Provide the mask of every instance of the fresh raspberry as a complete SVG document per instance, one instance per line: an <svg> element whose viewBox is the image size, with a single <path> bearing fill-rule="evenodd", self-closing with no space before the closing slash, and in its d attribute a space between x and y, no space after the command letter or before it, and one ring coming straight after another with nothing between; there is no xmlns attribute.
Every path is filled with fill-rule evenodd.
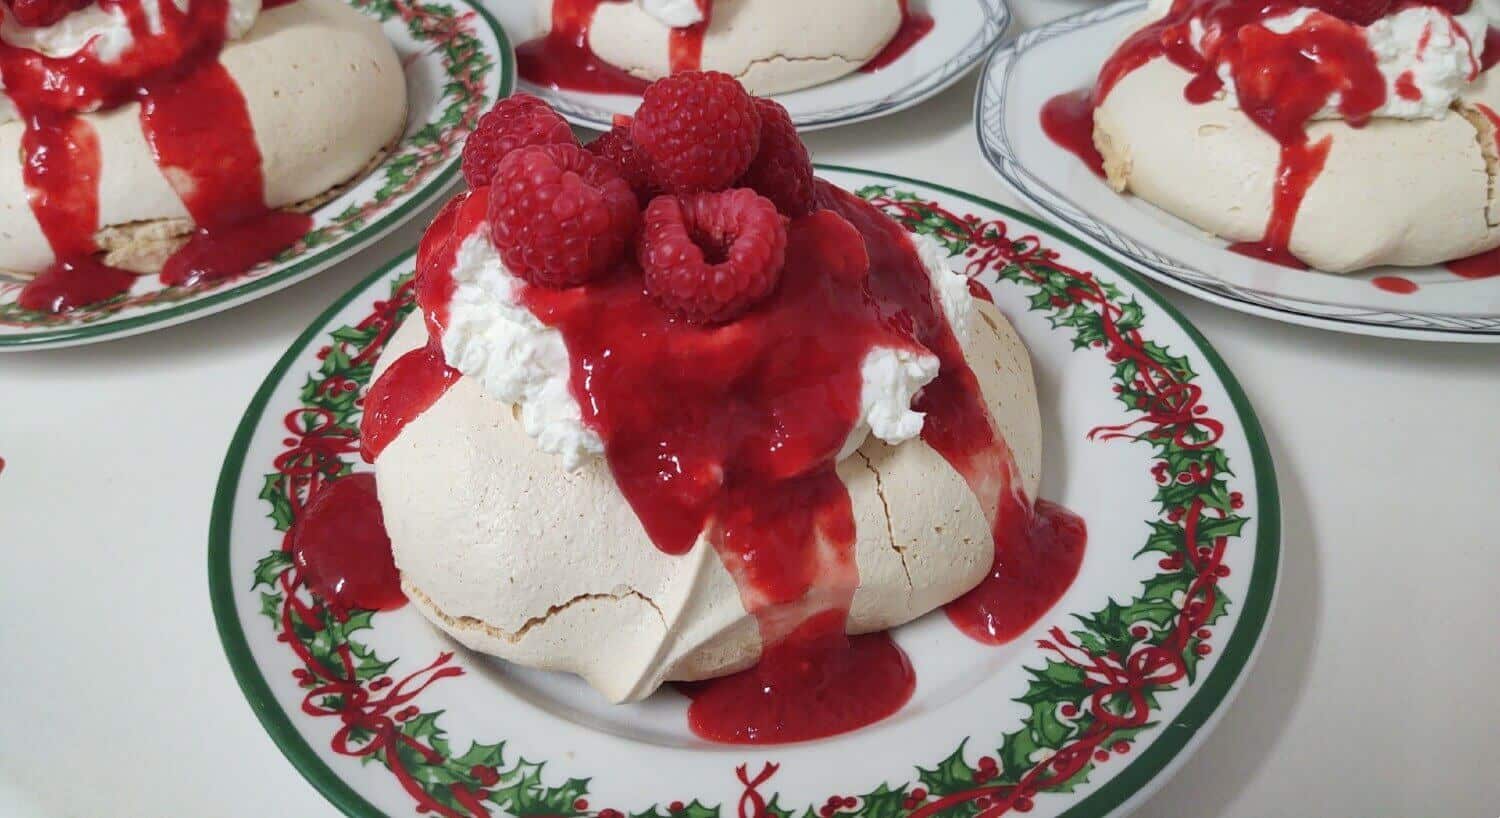
<svg viewBox="0 0 1500 818"><path fill-rule="evenodd" d="M612 268L625 254L639 222L640 210L634 193L613 165L574 145L528 146L509 153L498 165L490 192L489 215L492 238L509 270L536 284L556 288L574 286L592 280Z"/></svg>
<svg viewBox="0 0 1500 818"><path fill-rule="evenodd" d="M10 8L18 23L27 27L44 27L53 25L74 11L82 9L92 4L95 0L10 0Z"/></svg>
<svg viewBox="0 0 1500 818"><path fill-rule="evenodd" d="M735 319L772 292L778 282L786 258L787 230L773 203L748 188L683 196L659 196L648 206L638 254L647 292L667 311L694 323L719 323Z"/></svg>
<svg viewBox="0 0 1500 818"><path fill-rule="evenodd" d="M658 192L652 184L649 177L650 164L631 140L629 118L622 123L618 121L612 130L600 136L585 147L589 152L613 163L635 192L643 207Z"/></svg>
<svg viewBox="0 0 1500 818"><path fill-rule="evenodd" d="M753 99L735 79L720 72L695 72L679 73L653 83L646 91L631 127L632 141L651 163L652 179L664 190L678 194L725 190L746 172L758 151L760 140L760 117Z"/></svg>
<svg viewBox="0 0 1500 818"><path fill-rule="evenodd" d="M785 108L773 100L758 97L755 101L760 118L760 149L749 169L737 184L742 187L749 187L773 201L781 212L793 219L807 214L814 209L814 172L810 156Z"/></svg>
<svg viewBox="0 0 1500 818"><path fill-rule="evenodd" d="M489 184L497 166L506 155L520 147L555 144L577 145L577 141L567 123L545 102L529 94L519 94L499 101L493 109L481 117L475 130L467 139L462 154L462 171L470 189Z"/></svg>

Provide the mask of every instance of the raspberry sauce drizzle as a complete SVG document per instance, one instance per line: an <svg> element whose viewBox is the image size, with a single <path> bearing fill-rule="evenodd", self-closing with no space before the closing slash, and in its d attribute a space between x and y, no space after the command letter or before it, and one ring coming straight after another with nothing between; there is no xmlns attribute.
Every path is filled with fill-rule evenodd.
<svg viewBox="0 0 1500 818"><path fill-rule="evenodd" d="M98 224L97 189L101 158L96 132L88 122L70 115L41 111L27 118L21 144L24 160L22 172L32 210L58 261L23 287L17 299L22 308L42 312L59 313L113 298L129 289L135 277L131 273L108 266L95 259L93 235Z"/></svg>
<svg viewBox="0 0 1500 818"><path fill-rule="evenodd" d="M995 559L991 572L981 584L948 606L948 616L962 632L979 642L996 645L1018 637L1051 608L1071 585L1080 568L1086 545L1086 526L1081 518L1057 504L1039 500L1035 505L1025 496L1012 451L995 427L979 385L941 311L934 308L920 284L927 279L920 261L913 257L909 238L901 226L861 199L820 181L820 200L849 219L863 234L873 264L869 289L878 302L901 305L898 314L913 318L917 340L941 359L940 376L920 393L912 408L927 414L921 437L963 477L991 517ZM876 275L876 270L900 270L899 274Z"/></svg>
<svg viewBox="0 0 1500 818"><path fill-rule="evenodd" d="M1449 271L1462 278L1469 279L1482 279L1500 276L1500 247L1476 255L1447 262L1445 266Z"/></svg>
<svg viewBox="0 0 1500 818"><path fill-rule="evenodd" d="M1104 63L1090 97L1095 109L1124 77L1156 57L1164 57L1193 75L1183 90L1184 98L1194 104L1205 104L1224 89L1218 66L1228 66L1243 113L1281 145L1280 165L1265 233L1260 241L1232 243L1229 250L1284 266L1306 268L1289 249L1297 214L1308 190L1320 174L1329 151L1331 136L1312 144L1307 133L1307 123L1336 93L1339 113L1352 126L1361 128L1386 100L1386 83L1361 28L1327 13L1314 12L1302 26L1277 34L1259 23L1291 12L1302 5L1318 5L1297 0L1242 2L1235 0L1176 0L1167 14L1128 37ZM1086 140L1074 93L1049 100L1041 112L1043 130L1060 146L1080 156L1092 169L1092 123L1088 122ZM1396 83L1396 93L1406 99L1421 98L1413 77L1402 75ZM1488 68L1496 57L1487 50L1482 64L1474 65L1474 73ZM1198 47L1193 44L1192 30L1197 25L1207 30ZM1452 15L1466 10L1451 4L1432 3ZM1485 44L1500 44L1490 28ZM1460 26L1452 25L1456 36L1466 37Z"/></svg>
<svg viewBox="0 0 1500 818"><path fill-rule="evenodd" d="M217 59L226 39L228 0L194 0L189 12L169 3L154 17L140 0L99 0L123 13L135 42L116 61L104 62L90 46L68 57L51 57L0 42L0 78L25 122L23 175L31 206L57 261L22 291L21 305L58 312L109 298L128 289L134 276L99 262L93 235L100 226L98 198L101 152L91 127L78 114L108 109L139 100L143 133L163 171L199 228L187 245L164 265L163 282L170 285L239 274L290 245L312 225L306 216L271 212L265 205L259 153L243 95Z"/></svg>
<svg viewBox="0 0 1500 818"><path fill-rule="evenodd" d="M1093 140L1093 117L1094 107L1091 92L1087 89L1051 97L1040 110L1040 123L1043 130L1054 143L1076 156L1098 177L1105 178L1103 159Z"/></svg>
<svg viewBox="0 0 1500 818"><path fill-rule="evenodd" d="M1485 48L1481 58L1481 73L1488 70L1500 61L1500 29L1490 25L1485 32Z"/></svg>
<svg viewBox="0 0 1500 818"><path fill-rule="evenodd" d="M357 473L343 477L325 485L310 497L289 532L290 551L303 579L314 592L337 610L396 610L406 603L392 555L390 540L385 528L373 473Z"/></svg>
<svg viewBox="0 0 1500 818"><path fill-rule="evenodd" d="M167 261L160 278L168 285L181 285L238 274L292 244L312 226L311 218L303 214L266 209L261 156L246 103L231 75L217 60L201 62L186 74L143 90L140 114L143 131L160 167L198 227L188 244Z"/></svg>
<svg viewBox="0 0 1500 818"><path fill-rule="evenodd" d="M436 403L462 375L447 365L440 346L448 304L455 288L449 271L454 263L456 226L467 205L469 219L482 218L486 198L482 191L478 194L461 193L447 203L424 234L418 248L415 288L417 301L428 330L429 343L398 358L370 387L365 397L360 424L360 455L368 463L373 463L405 426Z"/></svg>
<svg viewBox="0 0 1500 818"><path fill-rule="evenodd" d="M888 67L899 60L931 32L935 26L935 21L930 14L910 11L910 0L900 0L901 20L899 27L889 43L872 59L860 68L861 72L872 73Z"/></svg>
<svg viewBox="0 0 1500 818"><path fill-rule="evenodd" d="M701 67L704 39L712 21L712 0L695 0L703 19L699 23L683 28L673 28L669 35L669 66L672 73L697 70Z"/></svg>
<svg viewBox="0 0 1500 818"><path fill-rule="evenodd" d="M1377 288L1383 291L1395 294L1404 295L1415 293L1420 289L1419 285L1409 279L1398 276L1379 276L1372 279L1371 283Z"/></svg>
<svg viewBox="0 0 1500 818"><path fill-rule="evenodd" d="M617 94L641 94L647 86L647 82L605 62L595 55L588 42L589 32L597 8L605 2L618 2L622 0L552 0L551 29L545 36L522 43L516 50L518 71L526 81L556 89L592 93Z"/></svg>
<svg viewBox="0 0 1500 818"><path fill-rule="evenodd" d="M573 370L572 385L587 422L601 435L614 479L658 549L685 554L704 536L738 584L743 604L757 619L764 647L758 665L744 672L683 687L690 696L689 723L695 733L712 741L748 744L784 743L835 735L872 723L899 710L914 691L915 677L903 652L885 635L845 636L847 613L858 583L853 508L834 461L857 420L863 358L874 345L921 346L940 358L940 374L913 406L927 415L922 438L964 476L993 520L1001 581L987 582L955 608L954 621L973 636L993 643L1026 629L1071 583L1083 551L1082 521L1046 505L1035 519L1008 447L998 432L907 233L878 209L821 181L817 203L848 221L863 239L871 267L863 285L824 274L842 251L829 232L826 212L792 222L781 286L769 300L731 325L707 329L671 319L644 295L633 263L626 262L608 279L565 291L523 286L520 297L535 316L564 335ZM446 387L431 380L441 364L431 344L400 358L371 390L362 427L368 457L379 449ZM418 301L452 292L446 278L457 244L485 227L486 196L479 190L445 209L419 249ZM442 308L421 304L430 332L442 330ZM1029 574L1059 571L1054 581ZM1062 542L1057 556L1042 553Z"/></svg>

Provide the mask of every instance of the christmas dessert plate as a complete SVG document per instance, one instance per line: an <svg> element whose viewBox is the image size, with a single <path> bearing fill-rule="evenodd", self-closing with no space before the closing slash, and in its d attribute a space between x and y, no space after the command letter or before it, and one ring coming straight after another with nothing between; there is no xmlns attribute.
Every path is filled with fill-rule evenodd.
<svg viewBox="0 0 1500 818"><path fill-rule="evenodd" d="M1443 8L1393 4L1353 41L1347 70L1363 77L1370 93L1327 105L1309 121L1288 112L1279 169L1276 142L1242 111L1221 78L1193 75L1149 54L1118 56L1101 83L1101 67L1126 36L1146 21L1148 3L1124 1L1032 29L987 61L976 103L976 128L982 151L1001 178L1025 200L1107 247L1137 271L1161 283L1234 309L1283 321L1346 332L1442 341L1500 342L1500 253L1490 252L1439 264L1429 261L1480 252L1495 242L1485 172L1494 173L1493 127L1486 116L1495 86L1480 3ZM1307 18L1309 28L1293 28L1285 37L1342 36L1358 28L1289 3L1267 6L1285 18L1246 24L1259 35ZM1079 155L1097 155L1087 127L1068 128L1070 100L1109 126L1107 167L1094 171ZM1171 140L1175 156L1135 145L1122 149L1119 134L1161 128L1152 145ZM1441 89L1424 85L1436 66L1423 59L1452 57L1457 73ZM1390 38L1376 74L1371 49L1379 35ZM1204 226L1198 227L1146 201L1147 195ZM1295 255L1338 274L1295 268ZM1184 1L1168 13L1192 15L1200 5ZM1134 173L1128 184L1143 195L1116 193L1124 176ZM1368 128L1349 127L1338 116L1371 120ZM1394 91L1379 87L1382 72L1395 77ZM1283 109L1246 103L1268 117ZM1409 55L1401 38L1406 27L1414 31ZM1248 240L1232 244L1204 230ZM1423 149L1441 144L1432 158L1418 156ZM1223 163L1223 171L1201 171L1212 163ZM1158 2L1155 15L1173 4Z"/></svg>
<svg viewBox="0 0 1500 818"><path fill-rule="evenodd" d="M155 173L138 131L150 133L157 163L174 170L193 161L192 139L177 145L164 136L176 132L154 122L173 110L165 101L151 101L152 115L136 125L130 111L106 111L93 123L107 163L89 225L132 222L100 229L94 239L110 253L103 263L65 259L59 221L72 205L47 203L45 172L27 184L38 191L30 205L47 229L23 249L39 249L45 267L48 242L59 260L36 278L0 272L0 350L38 349L91 343L140 333L212 314L294 284L352 255L420 212L457 178L459 149L480 115L512 88L513 58L503 30L486 10L465 0L348 0L353 13L328 0L267 7L255 28L224 49L224 71L207 71L219 84L236 82L263 133L245 135L260 142L266 194L297 202L296 212L275 210L243 231L245 238L199 243L214 231L203 228L162 267L159 257L179 239L158 235L188 221L130 216L132 204L115 195L122 184L140 198L165 199L167 209L176 208L171 187L145 192L128 174L175 179ZM383 90L360 90L366 102L380 101L379 130L400 135L393 142L381 134L360 134L375 158L354 160L362 168L352 180L311 198L283 193L308 187L296 177L321 172L314 166L296 170L308 153L331 148L307 148L314 136L267 134L264 129L291 127L272 118L284 112L283 93L337 98L343 89L324 80L343 64L262 74L256 65L267 53L306 48L309 37L325 42L324 60L353 52L342 41L336 49L314 25L342 35L346 19L364 25L360 17L377 24L366 31L379 55L377 67L350 69L349 86L378 68L404 75L405 116ZM199 197L206 185L196 183L176 192L201 224L215 208L227 212L237 207L222 192L246 187L206 166L184 172L223 179L222 191ZM309 135L342 128L345 135L376 128L374 114L363 110L353 117L330 116L309 123ZM247 264L213 274L214 260L191 256L196 244L215 249L250 247ZM121 143L144 155L144 164L119 159ZM32 124L25 139L46 141L50 132ZM222 139L231 128L197 132L197 139ZM288 233L273 246L252 249L285 227ZM194 75L192 81L219 98L225 93ZM187 258L185 273L168 272L178 258ZM178 109L189 117L204 104L196 101ZM304 119L310 112L292 108L287 115ZM347 156L323 165L349 165ZM36 231L28 222L21 239ZM91 16L98 7L73 13ZM20 262L17 249L7 263ZM184 100L197 91L179 91Z"/></svg>
<svg viewBox="0 0 1500 818"><path fill-rule="evenodd" d="M1132 274L1071 235L980 198L915 180L848 168L822 167L818 173L924 238L1013 324L1031 357L1043 422L1040 496L1077 514L1085 534L1074 580L1051 605L1018 616L1019 628L978 641L961 610L936 611L891 631L909 660L915 687L897 711L869 726L829 738L769 747L713 743L689 726L690 686L669 685L632 704L611 704L577 677L529 669L461 648L398 591L371 600L369 608L329 605L293 536L331 484L365 492L373 471L361 458L361 422L375 366L418 298L410 255L378 271L321 316L290 348L255 395L230 445L214 502L208 560L212 605L228 658L250 704L288 759L347 815L527 816L692 818L812 815L824 818L1122 814L1153 791L1206 736L1246 674L1266 625L1278 580L1280 522L1274 468L1252 409L1225 364L1195 329Z"/></svg>
<svg viewBox="0 0 1500 818"><path fill-rule="evenodd" d="M809 16L788 0L719 0L719 7L709 6L707 33L701 23L671 30L662 20L684 22L672 12L706 0L642 1L639 6L583 0L488 3L518 48L521 88L542 98L574 124L608 131L615 116L635 111L646 81L670 70L719 69L743 79L752 93L774 97L787 108L799 129L814 130L864 121L906 109L946 89L974 67L998 43L1012 16L1004 0L962 0L940 3L929 0L885 0L830 2L828 11ZM889 23L866 39L859 36L861 28ZM600 42L617 35L620 45ZM616 66L629 63L634 76ZM636 44L649 52L636 55ZM781 22L795 18L795 27Z"/></svg>

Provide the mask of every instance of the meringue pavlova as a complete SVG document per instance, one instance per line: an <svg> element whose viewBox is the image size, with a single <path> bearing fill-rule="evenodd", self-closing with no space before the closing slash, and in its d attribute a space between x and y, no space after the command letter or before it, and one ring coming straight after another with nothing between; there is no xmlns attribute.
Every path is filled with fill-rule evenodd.
<svg viewBox="0 0 1500 818"><path fill-rule="evenodd" d="M682 70L714 70L734 75L752 93L773 94L806 88L844 76L874 61L905 27L918 36L931 28L931 19L908 11L907 0L824 0L813 15L795 0L534 0L545 35L518 48L520 75L537 84L583 91L632 93L640 90L644 80L654 80Z"/></svg>
<svg viewBox="0 0 1500 818"><path fill-rule="evenodd" d="M861 199L818 179L784 108L750 96L726 74L690 72L654 84L634 119L582 148L557 115L533 97L511 98L485 117L466 147L464 168L471 189L448 204L421 241L415 286L420 312L398 329L375 368L361 429L363 455L371 461L402 590L435 625L472 648L529 666L577 673L613 702L640 700L668 681L715 680L691 689L690 724L704 738L745 742L792 741L854 729L898 710L914 689L913 669L884 631L964 596L956 622L980 636L997 549L1027 535L1040 468L1040 418L1028 354L1007 320L946 265L946 251L906 231Z"/></svg>
<svg viewBox="0 0 1500 818"><path fill-rule="evenodd" d="M168 285L235 274L277 254L309 229L306 211L364 170L403 131L406 109L404 76L394 50L376 23L339 0L11 0L0 8L0 155L0 268L33 280L19 300L27 308L58 312L113 297L128 288L137 274L160 273Z"/></svg>
<svg viewBox="0 0 1500 818"><path fill-rule="evenodd" d="M1275 0L1153 0L1141 25L1109 56L1092 91L1053 99L1043 110L1043 126L1057 141L1089 160L1117 191L1129 191L1202 229L1235 242L1230 249L1277 263L1343 273L1379 265L1430 265L1468 256L1500 246L1500 201L1496 194L1496 128L1500 89L1489 66L1500 57L1482 4L1468 0Z"/></svg>

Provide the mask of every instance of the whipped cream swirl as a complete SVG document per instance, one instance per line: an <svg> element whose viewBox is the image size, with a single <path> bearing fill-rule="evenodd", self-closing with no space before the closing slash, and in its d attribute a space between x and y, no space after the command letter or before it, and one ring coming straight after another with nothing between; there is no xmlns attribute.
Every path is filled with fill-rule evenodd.
<svg viewBox="0 0 1500 818"><path fill-rule="evenodd" d="M484 392L496 400L516 406L524 430L543 451L561 456L563 468L572 472L604 451L603 440L586 423L570 387L570 361L562 333L540 322L519 299L523 282L508 270L484 230L464 238L457 251L451 275L456 285L441 343L446 362L467 376L475 378ZM878 346L870 350L861 364L862 385L860 415L839 457L851 456L871 434L893 446L919 436L925 417L910 407L918 392L938 376L939 358L923 349ZM951 270L942 247L928 237L912 237L952 329L963 340L973 305L965 277Z"/></svg>
<svg viewBox="0 0 1500 818"><path fill-rule="evenodd" d="M1385 102L1370 114L1374 117L1402 119L1443 118L1462 90L1479 76L1485 47L1485 37L1489 22L1482 0L1476 0L1466 12L1456 15L1432 6L1410 6L1364 26L1344 23L1362 31L1386 84ZM1258 25L1281 35L1308 25L1311 19L1324 14L1314 8L1303 7L1263 20ZM1221 62L1215 69L1224 86L1222 96L1231 107L1240 108L1231 66ZM1207 30L1199 18L1189 21L1192 45L1203 54L1205 40L1223 34ZM1319 120L1342 119L1340 94L1334 92L1312 119ZM1151 18L1164 16L1172 6L1171 0L1151 0Z"/></svg>
<svg viewBox="0 0 1500 818"><path fill-rule="evenodd" d="M642 10L668 27L683 28L702 22L704 15L696 0L638 0Z"/></svg>

